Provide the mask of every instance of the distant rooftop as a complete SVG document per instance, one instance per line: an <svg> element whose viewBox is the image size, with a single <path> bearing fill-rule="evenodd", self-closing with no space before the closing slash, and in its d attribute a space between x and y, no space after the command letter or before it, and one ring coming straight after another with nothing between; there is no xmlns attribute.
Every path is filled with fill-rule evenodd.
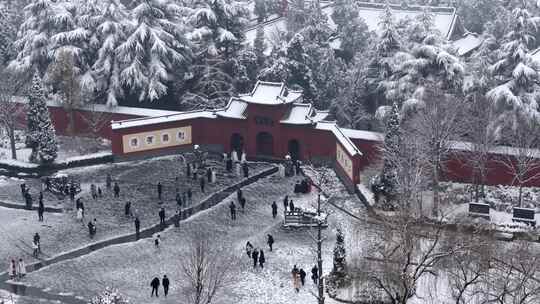
<svg viewBox="0 0 540 304"><path fill-rule="evenodd" d="M239 99L248 103L260 104L267 105L276 105L281 104L290 103L301 100L302 95L302 91L296 91L290 90L286 87L284 83L279 83L258 81L255 86L251 93L239 96Z"/></svg>

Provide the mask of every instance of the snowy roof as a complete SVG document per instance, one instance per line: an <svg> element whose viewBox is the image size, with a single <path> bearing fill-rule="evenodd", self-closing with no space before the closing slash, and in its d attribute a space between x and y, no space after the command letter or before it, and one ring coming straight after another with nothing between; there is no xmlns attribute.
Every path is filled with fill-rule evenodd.
<svg viewBox="0 0 540 304"><path fill-rule="evenodd" d="M236 98L231 98L231 99L226 107L222 110L220 110L216 111L216 115L222 117L240 119L246 119L246 115L247 103L243 101Z"/></svg>
<svg viewBox="0 0 540 304"><path fill-rule="evenodd" d="M461 38L456 40L451 43L452 45L456 50L458 55L462 56L466 55L481 45L483 40L473 33L467 33Z"/></svg>
<svg viewBox="0 0 540 304"><path fill-rule="evenodd" d="M526 151L525 154L531 157L540 159L540 150L536 149L529 149L525 150L521 148L512 147L508 146L493 146L489 151L490 154L494 154L508 156L516 156L523 155L524 151ZM473 151L472 143L459 141L451 141L450 145L453 150L466 151Z"/></svg>
<svg viewBox="0 0 540 304"><path fill-rule="evenodd" d="M302 96L302 92L290 90L286 88L284 83L279 83L258 81L255 86L253 90L250 94L242 95L238 98L244 101L250 103L268 105L277 105L286 103L290 103L299 100Z"/></svg>
<svg viewBox="0 0 540 304"><path fill-rule="evenodd" d="M454 31L457 15L454 8L448 7L430 7L434 17L434 27L446 37L446 39L450 40ZM361 2L356 2L359 9L359 17L363 18L369 30L377 32L379 29L380 18L385 8L385 4L380 4ZM277 32L286 32L286 17L278 17L259 24L263 27L266 42L273 41L273 35ZM399 5L391 5L395 20L403 20L407 18L413 19L422 13L423 7L415 6L411 6L403 7ZM331 17L334 10L335 4L321 5L321 10L328 18L328 25L335 30L336 26ZM255 24L247 29L245 32L246 41L252 46L256 36L258 24ZM333 40L333 47L339 46L339 41ZM271 47L269 44L267 48Z"/></svg>
<svg viewBox="0 0 540 304"><path fill-rule="evenodd" d="M323 121L325 122L320 122L316 124L316 129L330 131L333 133L337 140L346 150L351 156L362 155L361 151L357 148L354 144L342 131L335 122Z"/></svg>
<svg viewBox="0 0 540 304"><path fill-rule="evenodd" d="M113 130L135 127L157 124L163 123L174 122L191 119L200 118L216 118L215 112L209 111L205 111L197 110L199 111L180 112L176 112L173 114L161 116L153 117L144 117L114 122L110 123Z"/></svg>
<svg viewBox="0 0 540 304"><path fill-rule="evenodd" d="M375 141L379 142L384 140L384 134L382 133L375 132L371 131L359 130L353 129L341 128L342 131L348 138L353 139L361 139L371 141Z"/></svg>
<svg viewBox="0 0 540 304"><path fill-rule="evenodd" d="M295 124L299 125L310 124L318 122L322 120L328 116L328 112L317 112L311 104L294 103L293 105L285 115L283 119L279 122L287 124Z"/></svg>

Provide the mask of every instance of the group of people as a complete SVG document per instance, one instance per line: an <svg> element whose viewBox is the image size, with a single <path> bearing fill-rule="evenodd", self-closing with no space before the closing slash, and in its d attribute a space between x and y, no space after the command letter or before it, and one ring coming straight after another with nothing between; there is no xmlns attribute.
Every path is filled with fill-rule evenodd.
<svg viewBox="0 0 540 304"><path fill-rule="evenodd" d="M11 259L10 263L9 264L8 272L10 279L19 279L23 278L26 274L26 265L23 259L19 258L17 262L16 259Z"/></svg>
<svg viewBox="0 0 540 304"><path fill-rule="evenodd" d="M288 195L285 195L284 199L283 200L284 211L290 210L288 211L293 212L297 209L292 199L290 201Z"/></svg>
<svg viewBox="0 0 540 304"><path fill-rule="evenodd" d="M291 272L293 281L293 288L298 292L300 291L300 287L303 287L305 284L306 273L301 267L299 270L295 264ZM314 265L312 269L311 270L312 275L311 276L313 282L316 286L318 283L319 275L319 271L317 265Z"/></svg>
<svg viewBox="0 0 540 304"><path fill-rule="evenodd" d="M258 265L262 268L264 268L264 263L266 262L264 252L262 249L256 248L248 241L246 245L246 253L248 256L248 258L252 259L254 268L257 268L257 264Z"/></svg>
<svg viewBox="0 0 540 304"><path fill-rule="evenodd" d="M158 277L154 277L151 282L150 284L152 288L151 298L152 297L154 296L154 293L156 297L159 297L158 293L160 284L160 281ZM169 292L170 281L166 275L164 275L161 281L161 285L163 286L163 290L166 298Z"/></svg>

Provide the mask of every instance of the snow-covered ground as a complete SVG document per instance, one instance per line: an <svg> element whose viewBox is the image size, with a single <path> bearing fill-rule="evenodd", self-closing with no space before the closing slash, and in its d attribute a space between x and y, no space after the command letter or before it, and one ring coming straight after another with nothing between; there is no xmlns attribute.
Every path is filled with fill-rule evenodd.
<svg viewBox="0 0 540 304"><path fill-rule="evenodd" d="M43 269L29 275L27 282L33 285L47 287L54 292L64 292L69 291L89 298L107 286L117 288L132 299L132 303L176 303L185 298L183 288L184 284L179 257L186 254L188 241L196 232L201 230L209 233L219 240L218 246L230 247L238 263L231 271L232 278L227 287L220 292L213 303L273 303L280 304L299 303L313 303L315 299L311 293L315 287L308 276L306 285L298 294L293 290L290 276L290 272L294 264L308 272L315 263L314 243L312 237L314 231L303 229L282 229L282 197L288 193L296 206L304 208L311 207L315 200L314 193L305 195L291 195L294 179L282 179L275 175L243 189L248 204L244 213L239 212L237 221L233 222L229 218L227 202L236 198L235 194L216 207L201 213L181 224L180 228L171 228L161 234L162 244L160 249L155 249L152 240L148 239L128 244L110 247L77 259L60 263ZM339 224L344 230L350 254L356 251L350 248L360 246L360 242L353 236L359 232L349 217L332 207L328 207L330 211L329 227L325 231L324 255L325 273L332 267L332 251L335 241L335 229ZM172 281L172 290L168 299L151 299L148 288L151 277L167 275ZM264 269L253 269L251 260L247 258L244 247L247 241L265 251L266 263ZM275 238L274 251L269 253L266 243L266 236L269 232ZM272 219L270 204L275 200L279 205L278 219ZM328 298L327 303L335 303ZM358 201L349 203L358 205Z"/></svg>

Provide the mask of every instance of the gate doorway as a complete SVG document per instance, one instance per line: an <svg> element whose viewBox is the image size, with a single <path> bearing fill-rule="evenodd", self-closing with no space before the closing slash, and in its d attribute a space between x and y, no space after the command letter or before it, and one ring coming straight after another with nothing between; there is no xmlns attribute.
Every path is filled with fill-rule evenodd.
<svg viewBox="0 0 540 304"><path fill-rule="evenodd" d="M230 140L231 148L231 152L234 151L236 151L240 156L244 148L244 138L238 133L233 133Z"/></svg>
<svg viewBox="0 0 540 304"><path fill-rule="evenodd" d="M273 156L273 138L271 134L267 132L261 132L256 136L257 155L264 156Z"/></svg>
<svg viewBox="0 0 540 304"><path fill-rule="evenodd" d="M300 144L298 140L294 139L293 140L289 140L288 145L288 153L291 157L292 160L301 160L300 157Z"/></svg>

